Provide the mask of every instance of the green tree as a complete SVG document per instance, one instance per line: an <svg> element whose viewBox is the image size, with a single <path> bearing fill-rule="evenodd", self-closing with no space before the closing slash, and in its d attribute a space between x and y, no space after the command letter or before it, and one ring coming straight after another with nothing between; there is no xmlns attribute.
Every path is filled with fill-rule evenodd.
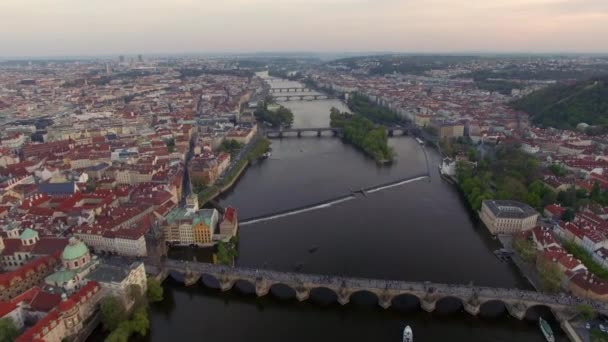
<svg viewBox="0 0 608 342"><path fill-rule="evenodd" d="M596 180L593 185L590 194L590 198L595 201L600 201L601 199L601 191L599 183Z"/></svg>
<svg viewBox="0 0 608 342"><path fill-rule="evenodd" d="M575 213L572 209L568 208L563 212L563 213L560 218L562 220L568 222L572 221L575 217Z"/></svg>
<svg viewBox="0 0 608 342"><path fill-rule="evenodd" d="M8 318L4 318L0 319L0 342L10 342L14 341L17 336L19 336L19 332L13 320L12 319L7 317Z"/></svg>
<svg viewBox="0 0 608 342"><path fill-rule="evenodd" d="M119 298L111 296L113 297L105 297L101 302L101 319L105 329L112 331L118 328L119 324L127 319L127 314L124 306L122 302Z"/></svg>
<svg viewBox="0 0 608 342"><path fill-rule="evenodd" d="M557 264L540 258L537 263L537 267L539 271L539 276L544 290L548 292L557 292L560 290L560 286L562 278L562 274Z"/></svg>
<svg viewBox="0 0 608 342"><path fill-rule="evenodd" d="M236 246L235 240L227 243L222 241L219 242L217 246L217 258L219 263L225 265L233 265L234 261L238 254Z"/></svg>
<svg viewBox="0 0 608 342"><path fill-rule="evenodd" d="M557 164L551 164L548 169L554 174L554 175L559 177L564 176L567 174L567 170L562 166Z"/></svg>
<svg viewBox="0 0 608 342"><path fill-rule="evenodd" d="M108 335L104 341L107 342L128 342L130 334L130 332L128 328L128 322L122 322L118 328L114 330Z"/></svg>
<svg viewBox="0 0 608 342"><path fill-rule="evenodd" d="M144 309L139 309L134 313L133 317L130 322L130 330L132 333L136 333L143 337L146 336L150 326L150 324L147 311Z"/></svg>
<svg viewBox="0 0 608 342"><path fill-rule="evenodd" d="M173 138L169 138L171 139L167 139L165 142L169 153L171 153L175 151L175 139Z"/></svg>
<svg viewBox="0 0 608 342"><path fill-rule="evenodd" d="M597 314L594 309L590 305L584 304L580 304L576 306L576 310L579 316L584 320L588 321L593 320L596 316Z"/></svg>
<svg viewBox="0 0 608 342"><path fill-rule="evenodd" d="M557 196L557 200L561 205L569 207L572 207L576 206L577 199L576 192L576 191L573 186L564 191L560 191Z"/></svg>
<svg viewBox="0 0 608 342"><path fill-rule="evenodd" d="M518 256L524 261L528 263L533 263L536 259L537 251L532 241L529 240L520 236L516 236L514 239L513 244L514 249Z"/></svg>
<svg viewBox="0 0 608 342"><path fill-rule="evenodd" d="M156 279L152 277L148 277L147 282L147 291L146 296L149 302L158 302L163 300L163 294L164 290L160 282Z"/></svg>

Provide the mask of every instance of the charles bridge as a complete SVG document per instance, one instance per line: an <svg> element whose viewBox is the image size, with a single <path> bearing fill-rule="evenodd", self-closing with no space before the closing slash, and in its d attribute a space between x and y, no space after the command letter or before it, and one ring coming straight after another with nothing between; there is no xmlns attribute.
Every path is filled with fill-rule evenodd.
<svg viewBox="0 0 608 342"><path fill-rule="evenodd" d="M215 279L223 292L233 288L236 282L248 282L253 286L258 297L266 296L272 287L278 285L286 286L293 290L298 301L306 301L310 296L312 291L323 288L333 292L338 303L342 305L348 304L354 294L362 292L370 293L376 297L379 305L386 309L392 306L396 298L404 296L417 298L422 309L428 312L434 311L438 303L447 298L454 298L460 301L465 311L472 315L477 315L484 304L492 302L503 303L509 314L521 320L532 307L543 306L549 308L561 323L577 316L576 306L587 302L574 297L546 294L533 291L514 289L483 287L470 285L452 285L427 282L418 282L372 279L319 275L263 270L240 267L230 267L205 263L171 260L164 260L162 266L165 277L170 275L187 286L197 283L202 277ZM599 303L593 303L594 308L601 313L608 313L608 307Z"/></svg>

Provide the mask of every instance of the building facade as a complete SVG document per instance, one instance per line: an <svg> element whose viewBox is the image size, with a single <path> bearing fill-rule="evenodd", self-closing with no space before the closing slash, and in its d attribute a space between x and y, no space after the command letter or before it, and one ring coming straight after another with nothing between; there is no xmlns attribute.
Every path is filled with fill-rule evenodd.
<svg viewBox="0 0 608 342"><path fill-rule="evenodd" d="M520 202L507 200L486 200L482 202L482 207L479 216L482 221L493 235L500 234L514 234L522 231L529 230L535 227L539 215L538 212L526 204Z"/></svg>
<svg viewBox="0 0 608 342"><path fill-rule="evenodd" d="M196 210L185 208L176 208L167 215L164 228L165 234L165 240L170 243L180 245L207 245L212 243L215 229L218 223L219 217L218 211L214 209L208 209Z"/></svg>

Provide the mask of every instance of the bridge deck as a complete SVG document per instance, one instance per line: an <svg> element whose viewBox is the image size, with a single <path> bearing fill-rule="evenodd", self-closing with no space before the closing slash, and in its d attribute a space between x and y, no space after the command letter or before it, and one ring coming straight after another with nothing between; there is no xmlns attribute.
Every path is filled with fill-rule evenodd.
<svg viewBox="0 0 608 342"><path fill-rule="evenodd" d="M415 282L395 280L368 279L364 278L344 277L264 270L240 267L231 267L202 263L187 262L172 260L168 260L163 263L165 267L178 272L192 272L217 276L229 276L253 282L260 279L274 283L281 283L291 286L298 286L298 284L308 284L318 287L326 287L336 289L345 288L351 291L363 291L380 292L384 291L409 293L430 294L446 297L450 296L465 299L470 298L474 295L484 302L492 300L519 302L528 302L531 306L540 305L572 307L589 301L578 298L548 294L525 290L463 285L455 285L425 282ZM604 303L594 303L595 308L605 313L608 308Z"/></svg>

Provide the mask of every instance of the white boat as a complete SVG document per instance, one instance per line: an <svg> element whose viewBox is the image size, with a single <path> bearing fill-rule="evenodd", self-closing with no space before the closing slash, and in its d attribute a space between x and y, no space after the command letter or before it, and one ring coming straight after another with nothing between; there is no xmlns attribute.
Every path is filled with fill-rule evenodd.
<svg viewBox="0 0 608 342"><path fill-rule="evenodd" d="M424 145L424 141L419 138L416 138L416 140L420 145Z"/></svg>
<svg viewBox="0 0 608 342"><path fill-rule="evenodd" d="M543 334L547 341L548 342L554 342L555 340L553 332L549 324L541 317L539 317L539 326Z"/></svg>
<svg viewBox="0 0 608 342"><path fill-rule="evenodd" d="M411 328L409 327L411 326L407 326L404 328L403 335L403 342L413 342L413 333Z"/></svg>

